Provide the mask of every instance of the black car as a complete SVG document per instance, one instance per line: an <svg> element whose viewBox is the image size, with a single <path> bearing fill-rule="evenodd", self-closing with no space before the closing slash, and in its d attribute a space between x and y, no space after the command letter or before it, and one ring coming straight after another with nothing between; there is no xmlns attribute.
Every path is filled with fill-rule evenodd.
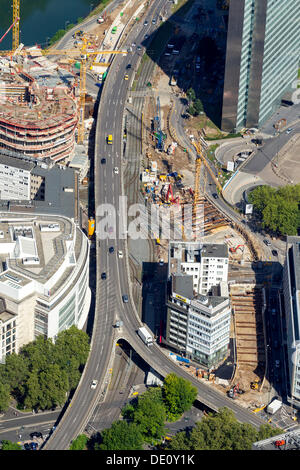
<svg viewBox="0 0 300 470"><path fill-rule="evenodd" d="M32 439L36 437L37 438L43 438L43 436L41 432L32 432L30 435L30 436Z"/></svg>
<svg viewBox="0 0 300 470"><path fill-rule="evenodd" d="M131 69L131 64L128 64L126 67L126 69Z"/></svg>
<svg viewBox="0 0 300 470"><path fill-rule="evenodd" d="M112 245L109 249L109 253L114 253L114 248Z"/></svg>
<svg viewBox="0 0 300 470"><path fill-rule="evenodd" d="M128 301L128 294L127 296L126 294L122 296L122 299L124 303L128 303L129 299Z"/></svg>
<svg viewBox="0 0 300 470"><path fill-rule="evenodd" d="M105 164L106 163L106 159L104 158L101 159L101 164Z"/></svg>
<svg viewBox="0 0 300 470"><path fill-rule="evenodd" d="M106 273L104 271L101 275L101 279L105 280L107 277Z"/></svg>
<svg viewBox="0 0 300 470"><path fill-rule="evenodd" d="M278 251L274 249L272 251L272 255L274 256L278 256Z"/></svg>
<svg viewBox="0 0 300 470"><path fill-rule="evenodd" d="M212 195L216 200L218 198L218 194L217 193L213 193Z"/></svg>

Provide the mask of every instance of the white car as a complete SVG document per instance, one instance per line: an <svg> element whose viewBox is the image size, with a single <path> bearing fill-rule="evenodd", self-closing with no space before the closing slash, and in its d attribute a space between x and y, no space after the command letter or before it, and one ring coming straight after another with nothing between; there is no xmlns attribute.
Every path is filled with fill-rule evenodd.
<svg viewBox="0 0 300 470"><path fill-rule="evenodd" d="M91 389L95 389L97 387L98 381L99 380L93 380L91 385Z"/></svg>
<svg viewBox="0 0 300 470"><path fill-rule="evenodd" d="M118 167L115 167L114 170L113 170L115 174L118 174L119 172Z"/></svg>
<svg viewBox="0 0 300 470"><path fill-rule="evenodd" d="M118 252L118 256L119 258L123 258L123 253L120 249Z"/></svg>

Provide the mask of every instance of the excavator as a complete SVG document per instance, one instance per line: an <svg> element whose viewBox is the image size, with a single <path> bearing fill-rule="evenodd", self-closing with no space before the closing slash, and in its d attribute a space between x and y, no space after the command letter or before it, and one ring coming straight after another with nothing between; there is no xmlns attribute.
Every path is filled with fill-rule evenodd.
<svg viewBox="0 0 300 470"><path fill-rule="evenodd" d="M231 253L235 253L238 249L243 247L244 249L244 245L238 245L238 246L234 248L235 247L230 247L229 249ZM243 249L242 251L244 251Z"/></svg>
<svg viewBox="0 0 300 470"><path fill-rule="evenodd" d="M260 380L259 379L255 379L257 380L251 382L250 384L250 388L253 390L258 390L260 384Z"/></svg>

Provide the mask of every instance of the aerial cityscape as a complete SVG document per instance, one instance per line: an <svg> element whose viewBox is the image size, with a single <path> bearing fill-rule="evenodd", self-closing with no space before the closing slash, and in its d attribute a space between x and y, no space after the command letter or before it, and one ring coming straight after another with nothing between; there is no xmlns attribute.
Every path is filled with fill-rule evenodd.
<svg viewBox="0 0 300 470"><path fill-rule="evenodd" d="M1 0L0 13L0 450L102 451L105 465L199 464L197 450L300 450L300 0L71 0L11 0Z"/></svg>

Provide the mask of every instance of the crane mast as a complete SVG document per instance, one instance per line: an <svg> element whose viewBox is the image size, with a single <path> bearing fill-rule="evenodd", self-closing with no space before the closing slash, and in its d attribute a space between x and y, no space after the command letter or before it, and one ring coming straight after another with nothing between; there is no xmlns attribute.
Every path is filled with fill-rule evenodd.
<svg viewBox="0 0 300 470"><path fill-rule="evenodd" d="M12 47L12 51L15 52L19 46L19 38L20 30L19 32L20 14L20 0L13 0L13 32Z"/></svg>

